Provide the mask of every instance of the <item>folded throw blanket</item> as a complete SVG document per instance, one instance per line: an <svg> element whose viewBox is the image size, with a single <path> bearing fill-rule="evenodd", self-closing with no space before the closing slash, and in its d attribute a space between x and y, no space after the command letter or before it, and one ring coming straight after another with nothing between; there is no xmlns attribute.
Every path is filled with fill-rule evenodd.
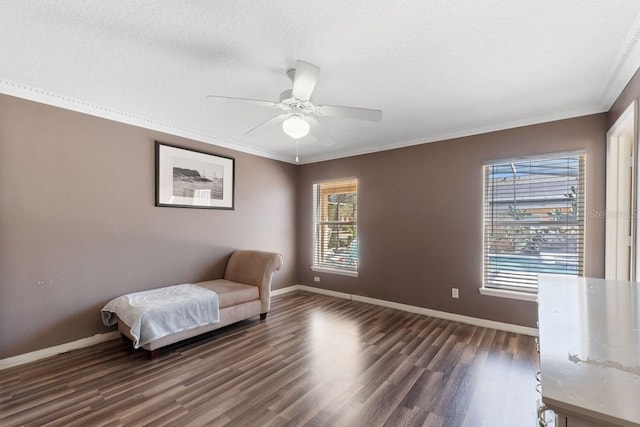
<svg viewBox="0 0 640 427"><path fill-rule="evenodd" d="M117 323L116 315L124 322L131 327L130 333L134 340L133 347L137 348L148 343L171 334L218 322L220 318L217 292L191 284L182 284L124 295L114 299L105 305L101 311L103 323L107 326L111 326Z"/></svg>

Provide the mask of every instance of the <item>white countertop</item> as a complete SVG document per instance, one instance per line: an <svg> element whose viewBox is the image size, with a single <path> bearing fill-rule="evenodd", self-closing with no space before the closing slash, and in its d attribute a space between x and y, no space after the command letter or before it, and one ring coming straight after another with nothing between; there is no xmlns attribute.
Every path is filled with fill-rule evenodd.
<svg viewBox="0 0 640 427"><path fill-rule="evenodd" d="M640 283L546 275L541 275L538 284L540 352L542 379L542 399L549 408L567 415L577 416L609 425L640 426Z"/></svg>

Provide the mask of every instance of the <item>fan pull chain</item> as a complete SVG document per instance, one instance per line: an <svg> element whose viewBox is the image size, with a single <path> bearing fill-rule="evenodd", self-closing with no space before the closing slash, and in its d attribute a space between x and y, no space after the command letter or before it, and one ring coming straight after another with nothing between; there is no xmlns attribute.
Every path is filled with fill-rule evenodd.
<svg viewBox="0 0 640 427"><path fill-rule="evenodd" d="M298 140L295 140L296 150L296 159L295 157L296 163L299 163L299 151Z"/></svg>

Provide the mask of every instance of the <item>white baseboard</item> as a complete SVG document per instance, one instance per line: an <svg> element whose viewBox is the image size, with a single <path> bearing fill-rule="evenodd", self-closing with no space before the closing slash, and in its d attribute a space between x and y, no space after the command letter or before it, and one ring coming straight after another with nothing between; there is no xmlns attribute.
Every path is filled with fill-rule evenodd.
<svg viewBox="0 0 640 427"><path fill-rule="evenodd" d="M291 286L274 290L271 290L271 296L277 296L300 290L300 285L293 285Z"/></svg>
<svg viewBox="0 0 640 427"><path fill-rule="evenodd" d="M538 336L538 330L534 328L500 322L440 311L357 295L296 284L291 286L271 291L271 296L277 296L300 290L354 301L366 303L442 319L468 324L532 336ZM59 354L119 338L119 332L115 331L110 333L99 334L71 342L0 360L0 370L9 368Z"/></svg>
<svg viewBox="0 0 640 427"><path fill-rule="evenodd" d="M483 327L537 337L538 335L538 329L524 326L506 323L473 317L415 306L362 296L318 288L298 284L285 288L272 291L272 295L276 296L299 290L355 301L366 303L437 318Z"/></svg>
<svg viewBox="0 0 640 427"><path fill-rule="evenodd" d="M301 290L324 295L331 296L343 299L352 299L352 295L346 293L335 291L328 290L320 288L316 288L303 285L296 284L291 286L273 291L271 293L272 296L276 296L292 292Z"/></svg>
<svg viewBox="0 0 640 427"><path fill-rule="evenodd" d="M94 335L94 336L55 346L3 359L0 359L0 370L2 370L27 363L53 356L63 353L119 338L121 334L117 331L107 333ZM271 291L271 296L276 296L295 291L300 289L299 284L285 288Z"/></svg>
<svg viewBox="0 0 640 427"><path fill-rule="evenodd" d="M91 337L81 339L71 342L19 355L3 359L0 360L0 370L20 365L52 356L104 342L119 338L120 336L118 331L111 332L102 334L97 334Z"/></svg>

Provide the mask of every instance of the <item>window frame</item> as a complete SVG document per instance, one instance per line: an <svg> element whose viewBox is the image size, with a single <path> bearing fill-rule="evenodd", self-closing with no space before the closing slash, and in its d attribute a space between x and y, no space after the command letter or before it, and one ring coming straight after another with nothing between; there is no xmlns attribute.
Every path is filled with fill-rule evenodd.
<svg viewBox="0 0 640 427"><path fill-rule="evenodd" d="M324 247L318 240L323 238L318 231L320 225L348 225L353 226L356 230L356 239L359 234L357 225L358 221L358 191L359 183L356 177L343 178L319 181L313 182L312 187L313 200L312 215L312 262L310 267L312 271L319 272L342 275L353 277L358 277L360 264L359 252L356 246L356 264L354 268L349 268L318 262L322 255L317 255L317 249ZM347 221L318 219L318 214L320 211L318 205L319 200L326 200L329 195L334 194L346 194L349 193L356 193L356 203L355 214L353 220ZM321 210L322 214L328 213L328 201ZM323 189L324 186L328 187Z"/></svg>
<svg viewBox="0 0 640 427"><path fill-rule="evenodd" d="M486 277L487 235L486 227L487 223L486 217L487 209L487 185L489 181L487 174L490 166L540 160L549 160L567 157L581 157L579 173L580 173L583 187L580 191L582 198L580 202L581 210L582 250L580 254L581 257L582 269L581 273L583 277L586 269L586 214L587 194L586 190L587 172L587 155L586 150L558 152L490 160L484 161L482 167L482 265L481 286L478 291L483 295L507 298L528 301L537 301L537 287L535 292L528 292L523 290L507 289L501 289L496 287L486 286Z"/></svg>

